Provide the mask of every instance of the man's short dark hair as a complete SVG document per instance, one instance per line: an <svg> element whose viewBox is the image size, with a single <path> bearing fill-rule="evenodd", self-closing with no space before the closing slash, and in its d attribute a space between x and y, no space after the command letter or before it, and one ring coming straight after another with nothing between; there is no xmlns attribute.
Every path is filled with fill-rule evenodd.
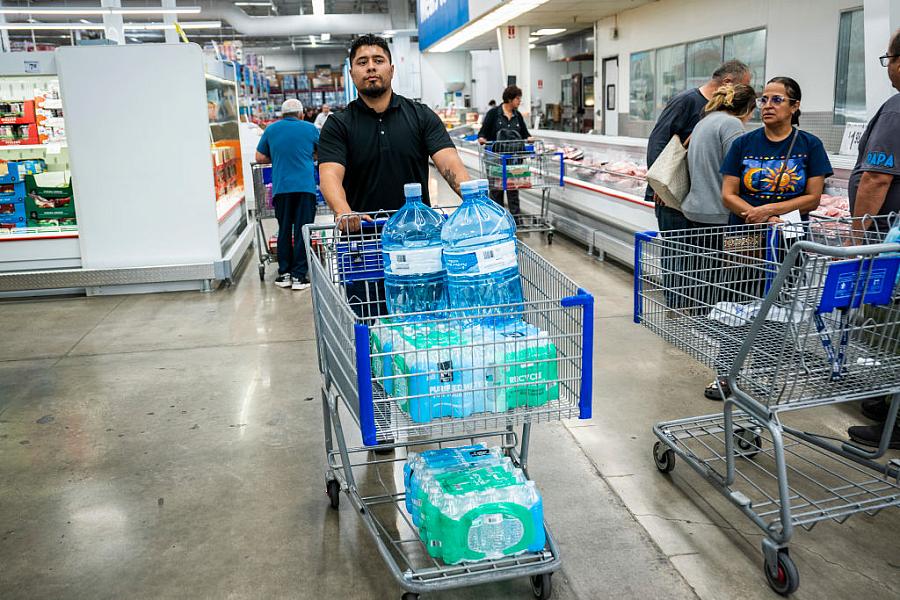
<svg viewBox="0 0 900 600"><path fill-rule="evenodd" d="M504 91L502 95L502 99L503 103L508 103L514 100L514 99L522 96L522 91L518 86L512 85L507 87Z"/></svg>
<svg viewBox="0 0 900 600"><path fill-rule="evenodd" d="M749 66L738 60L729 60L720 65L712 74L712 79L719 82L723 81L726 77L731 76L733 80L738 81L745 75L751 72Z"/></svg>
<svg viewBox="0 0 900 600"><path fill-rule="evenodd" d="M382 37L369 33L356 38L351 45L349 52L349 56L351 65L359 48L363 46L377 46L383 49L387 56L389 63L392 63L392 55L386 40Z"/></svg>
<svg viewBox="0 0 900 600"><path fill-rule="evenodd" d="M900 29L897 30L892 37L889 47L888 54L896 56L896 55L900 55Z"/></svg>

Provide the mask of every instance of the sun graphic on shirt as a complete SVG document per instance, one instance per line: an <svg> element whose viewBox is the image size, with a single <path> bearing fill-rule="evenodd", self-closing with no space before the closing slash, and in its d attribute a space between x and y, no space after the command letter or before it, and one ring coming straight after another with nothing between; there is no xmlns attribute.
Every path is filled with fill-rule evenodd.
<svg viewBox="0 0 900 600"><path fill-rule="evenodd" d="M763 175L759 180L765 190L774 193L790 193L795 192L802 177L798 171L799 165L795 165L784 170L780 169L766 168Z"/></svg>

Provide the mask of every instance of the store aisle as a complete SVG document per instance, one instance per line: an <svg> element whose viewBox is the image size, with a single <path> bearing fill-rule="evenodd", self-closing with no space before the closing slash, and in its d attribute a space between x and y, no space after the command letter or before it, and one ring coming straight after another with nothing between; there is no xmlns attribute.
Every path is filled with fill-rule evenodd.
<svg viewBox="0 0 900 600"><path fill-rule="evenodd" d="M293 292L259 284L253 264L232 287L209 294L189 293L107 298L75 298L0 304L0 480L0 597L117 598L299 598L392 599L400 596L360 521L345 502L338 513L329 509L324 495L321 408L309 292ZM531 472L544 492L548 519L560 543L565 567L554 579L554 598L591 600L602 598L774 598L762 577L758 530L683 465L667 478L651 464L652 424L658 420L719 410L700 395L709 373L631 321L631 275L586 256L583 249L558 236L550 248L534 234L525 239L597 297L594 420L536 427ZM856 516L843 526L825 523L810 533L799 531L792 548L803 582L796 598L895 598L900 592L900 567L894 557L900 533L900 513L891 510L873 518ZM512 582L423 598L480 599L529 598L527 581ZM838 434L857 418L851 406L808 417L808 426ZM444 205L450 196L441 184L435 194Z"/></svg>

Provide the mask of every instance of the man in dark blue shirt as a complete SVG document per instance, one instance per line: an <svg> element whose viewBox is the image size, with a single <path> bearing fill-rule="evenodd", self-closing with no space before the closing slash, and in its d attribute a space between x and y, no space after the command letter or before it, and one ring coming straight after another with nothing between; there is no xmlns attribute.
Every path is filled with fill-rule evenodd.
<svg viewBox="0 0 900 600"><path fill-rule="evenodd" d="M256 163L272 163L273 202L279 227L277 246L279 275L275 282L276 286L302 290L309 287L308 264L302 236L302 226L314 221L316 210L316 190L314 156L319 133L314 125L299 119L304 109L298 99L287 99L282 106L282 120L267 126L257 147Z"/></svg>
<svg viewBox="0 0 900 600"><path fill-rule="evenodd" d="M748 65L736 60L732 60L724 63L712 74L712 78L701 87L683 91L672 98L662 111L648 139L646 166L651 166L674 135L678 135L682 142L687 139L702 116L704 108L716 89L723 85L737 83L750 84L751 74ZM645 194L645 200L655 203L659 230L664 231L690 228L690 223L679 210L665 206L659 201L649 184Z"/></svg>

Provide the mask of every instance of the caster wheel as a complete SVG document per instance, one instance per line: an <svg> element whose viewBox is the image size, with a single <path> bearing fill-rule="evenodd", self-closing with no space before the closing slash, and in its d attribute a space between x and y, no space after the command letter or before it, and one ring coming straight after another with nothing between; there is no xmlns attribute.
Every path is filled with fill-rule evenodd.
<svg viewBox="0 0 900 600"><path fill-rule="evenodd" d="M791 594L797 590L799 586L799 573L795 564L785 549L778 553L778 563L775 567L774 572L767 560L764 566L764 569L767 580L771 588L780 595L787 596Z"/></svg>
<svg viewBox="0 0 900 600"><path fill-rule="evenodd" d="M734 434L736 444L738 448L742 452L741 456L748 459L753 459L758 455L762 447L762 441L761 436L751 429L737 428Z"/></svg>
<svg viewBox="0 0 900 600"><path fill-rule="evenodd" d="M656 466L660 472L667 473L671 472L675 466L675 452L670 448L666 448L659 440L654 444L653 451L654 459Z"/></svg>
<svg viewBox="0 0 900 600"><path fill-rule="evenodd" d="M264 281L265 279L265 271L266 273L265 265L261 264L260 264L258 268L259 275L260 281Z"/></svg>
<svg viewBox="0 0 900 600"><path fill-rule="evenodd" d="M547 243L548 245L552 245L553 243L553 233L548 233L547 236Z"/></svg>
<svg viewBox="0 0 900 600"><path fill-rule="evenodd" d="M545 574L531 576L530 579L532 590L534 597L540 600L547 600L551 597L552 591L552 573L547 573Z"/></svg>
<svg viewBox="0 0 900 600"><path fill-rule="evenodd" d="M401 600L417 600L419 599L419 595L415 593L407 592L402 595Z"/></svg>
<svg viewBox="0 0 900 600"><path fill-rule="evenodd" d="M326 483L326 493L329 498L331 508L337 510L340 504L340 496L341 490L339 482L336 480L328 480Z"/></svg>

